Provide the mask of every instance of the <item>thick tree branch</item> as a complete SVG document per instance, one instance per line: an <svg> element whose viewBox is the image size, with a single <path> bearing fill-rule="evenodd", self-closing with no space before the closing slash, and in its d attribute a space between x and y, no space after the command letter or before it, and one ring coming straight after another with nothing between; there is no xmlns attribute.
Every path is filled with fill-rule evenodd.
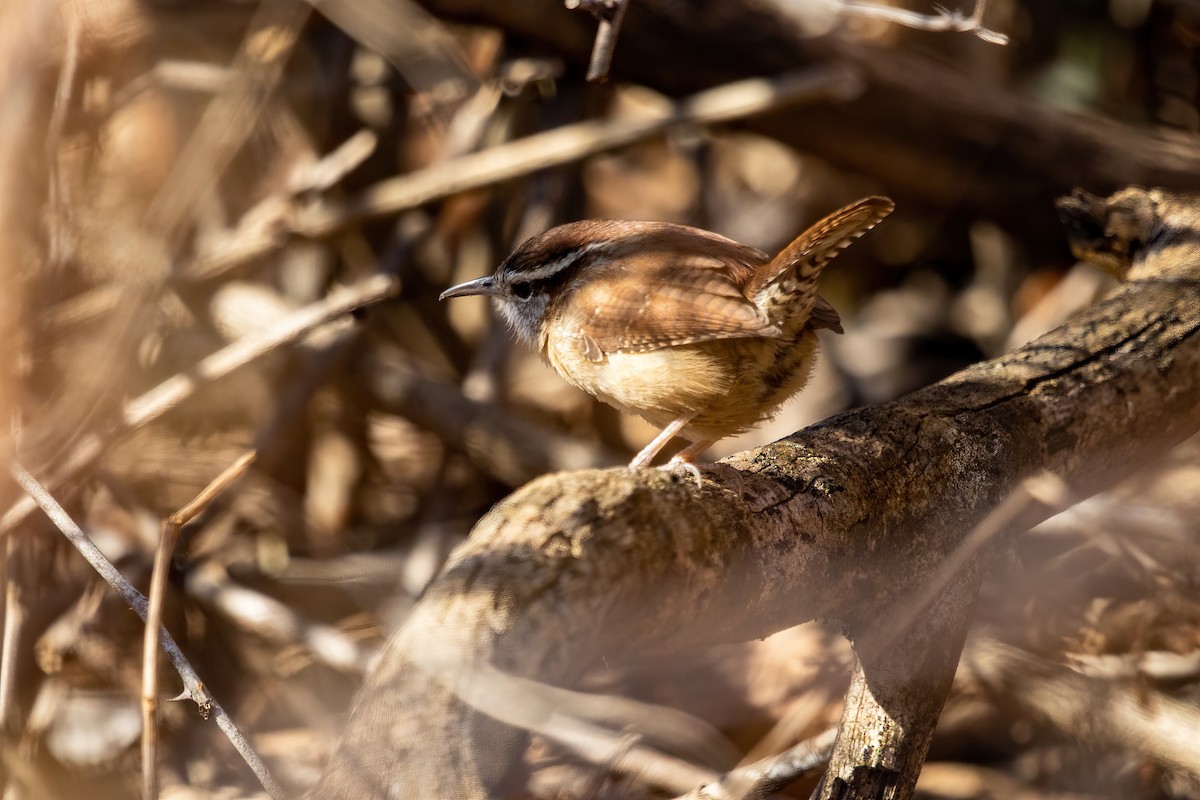
<svg viewBox="0 0 1200 800"><path fill-rule="evenodd" d="M1159 194L1130 190L1123 199L1141 202L1135 240L1124 252L1139 254L1127 284L1062 327L1000 359L984 362L898 401L844 413L773 444L708 467L703 487L661 471L616 469L548 475L524 487L483 517L392 641L368 682L315 795L322 798L486 797L519 756L525 738L500 693L483 691L495 670L552 684L570 684L601 656L609 664L645 653L757 638L814 618L838 620L854 638L930 580L983 518L1030 476L1048 470L1080 497L1110 485L1200 428L1200 260L1196 206ZM921 720L929 730L944 696L945 666L953 665L974 587L972 573L987 566L977 560L894 650L870 651L855 680L867 690L852 699L868 719ZM924 755L928 730L918 730L891 752L886 741L858 765L883 764L888 797L904 798ZM1023 530L1054 510L1033 502L1003 533ZM951 644L922 657L920 644L941 631ZM855 735L856 720L846 717L839 739Z"/></svg>

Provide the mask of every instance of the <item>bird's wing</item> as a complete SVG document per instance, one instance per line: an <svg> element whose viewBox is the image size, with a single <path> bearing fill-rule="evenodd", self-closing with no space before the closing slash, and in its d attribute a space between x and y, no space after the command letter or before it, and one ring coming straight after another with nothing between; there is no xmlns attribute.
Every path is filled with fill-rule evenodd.
<svg viewBox="0 0 1200 800"><path fill-rule="evenodd" d="M575 287L574 307L581 313L581 326L602 353L643 352L674 346L719 339L780 335L780 330L770 324L741 290L734 276L736 270L748 271L753 267L742 262L732 263L706 253L682 253L665 262L660 253L636 253L623 256L619 269L609 273L606 280L589 281ZM588 351L594 353L591 343L587 344Z"/></svg>

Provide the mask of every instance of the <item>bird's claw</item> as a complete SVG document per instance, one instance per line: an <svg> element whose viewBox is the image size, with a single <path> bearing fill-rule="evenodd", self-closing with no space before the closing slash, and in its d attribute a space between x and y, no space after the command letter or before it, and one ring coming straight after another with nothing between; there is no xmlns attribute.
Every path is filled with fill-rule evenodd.
<svg viewBox="0 0 1200 800"><path fill-rule="evenodd" d="M696 482L697 488L702 488L702 476L700 470L693 462L675 457L665 464L659 467L659 469L668 471L674 474L681 468L692 476Z"/></svg>

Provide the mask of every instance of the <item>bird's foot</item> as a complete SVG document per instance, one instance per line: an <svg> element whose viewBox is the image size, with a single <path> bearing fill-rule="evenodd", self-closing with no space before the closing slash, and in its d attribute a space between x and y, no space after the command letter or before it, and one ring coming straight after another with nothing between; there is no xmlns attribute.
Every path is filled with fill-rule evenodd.
<svg viewBox="0 0 1200 800"><path fill-rule="evenodd" d="M678 454L667 463L657 468L677 475L680 470L690 474L695 481L698 488L702 488L703 483L701 473L697 465L690 460L682 458Z"/></svg>
<svg viewBox="0 0 1200 800"><path fill-rule="evenodd" d="M669 424L640 452L634 458L629 465L632 470L649 466L654 458L673 436L677 435L699 412L693 411L674 420Z"/></svg>

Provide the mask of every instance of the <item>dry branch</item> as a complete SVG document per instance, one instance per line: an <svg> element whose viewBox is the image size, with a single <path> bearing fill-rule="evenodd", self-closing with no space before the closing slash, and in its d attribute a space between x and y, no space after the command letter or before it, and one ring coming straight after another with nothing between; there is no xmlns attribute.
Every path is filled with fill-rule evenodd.
<svg viewBox="0 0 1200 800"><path fill-rule="evenodd" d="M505 409L467 397L458 386L439 382L422 376L399 351L382 348L364 365L363 380L378 407L411 420L436 433L449 445L465 451L477 465L492 477L511 486L518 486L539 475L553 471L611 466L625 461L619 455L510 412Z"/></svg>
<svg viewBox="0 0 1200 800"><path fill-rule="evenodd" d="M1008 43L1008 36L984 27L982 23L987 11L988 0L977 0L972 14L968 16L958 12L939 7L935 15L926 15L903 9L845 0L835 1L834 4L839 14L847 16L853 15L884 20L916 29L940 32L942 31L971 33L987 43L1004 45Z"/></svg>
<svg viewBox="0 0 1200 800"><path fill-rule="evenodd" d="M221 493L244 474L256 457L256 452L250 451L225 470L190 503L163 521L153 564L150 592L148 599L143 644L142 710L143 714L142 747L143 800L158 800L158 696L159 690L158 669L159 631L162 626L162 612L169 569L175 546L183 527L198 515Z"/></svg>
<svg viewBox="0 0 1200 800"><path fill-rule="evenodd" d="M486 797L522 750L523 733L476 711L472 680L492 668L550 684L571 684L602 655L608 664L643 653L756 638L814 618L837 619L853 638L930 580L980 521L1028 477L1048 470L1080 497L1107 487L1200 428L1200 262L1193 245L1198 216L1194 201L1130 191L1155 210L1141 216L1139 262L1125 285L1054 332L1001 358L984 362L900 400L847 413L706 469L704 487L656 470L606 470L550 475L531 483L494 508L455 553L392 642L365 686L341 743L315 793L320 798ZM853 797L871 786L909 797L953 670L981 562L975 561L901 646L860 662L823 796ZM1035 502L1003 534L1022 531L1054 510ZM886 725L869 738L858 722ZM862 748L848 754L845 744L857 739Z"/></svg>
<svg viewBox="0 0 1200 800"><path fill-rule="evenodd" d="M290 235L325 237L364 221L385 217L467 191L487 187L644 140L680 126L718 124L794 105L847 100L857 94L861 85L854 71L837 67L818 67L770 78L757 78L715 87L679 102L668 113L640 118L601 119L570 124L429 166L419 171L382 180L343 203L324 198L319 203L296 208L288 198L272 196L244 216L237 229L198 256L183 272L185 280L210 280L283 247Z"/></svg>
<svg viewBox="0 0 1200 800"><path fill-rule="evenodd" d="M566 0L565 4L567 8L589 10L600 21L587 72L587 81L601 83L607 81L619 32L628 4L630 0L600 0L600 2L583 2L583 0Z"/></svg>
<svg viewBox="0 0 1200 800"><path fill-rule="evenodd" d="M144 622L147 618L149 603L146 597L136 590L94 544L48 491L20 464L14 461L9 469L14 478L103 579L119 593ZM161 645L181 678L189 696L196 703L205 719L211 714L219 727L256 776L273 800L283 800L283 790L223 707L216 701L169 632L160 627Z"/></svg>
<svg viewBox="0 0 1200 800"><path fill-rule="evenodd" d="M258 635L279 647L300 644L319 662L337 670L361 674L366 671L372 655L369 649L335 627L314 623L274 598L235 583L221 565L211 562L191 570L187 580L188 594L216 612L230 619L239 628Z"/></svg>
<svg viewBox="0 0 1200 800"><path fill-rule="evenodd" d="M830 107L816 105L755 117L746 126L848 170L876 178L901 207L953 208L966 216L997 221L1035 253L1062 256L1061 234L1054 219L1043 212L1055 197L1080 184L1102 192L1133 184L1200 190L1200 154L1190 133L1136 129L1107 119L1067 112L983 79L964 63L950 65L895 48L872 47L843 35L810 36L786 13L786 4L735 0L710 0L681 4L665 0L641 0L631 5L621 30L621 56L613 65L612 80L641 84L677 98L738 79L824 65L851 68L865 77L866 89L854 102ZM558 0L502 3L486 0L421 0L435 14L491 24L519 38L538 42L582 70L590 57L592 30L588 18L562 10Z"/></svg>
<svg viewBox="0 0 1200 800"><path fill-rule="evenodd" d="M848 99L856 94L860 85L854 71L836 67L820 67L767 79L753 79L716 87L679 102L667 114L635 118L595 120L567 125L431 166L417 172L380 182L343 205L328 202L296 216L295 231L306 236L323 236L363 220L398 213L457 193L488 186L636 142L680 126L717 124L793 105Z"/></svg>
<svg viewBox="0 0 1200 800"><path fill-rule="evenodd" d="M202 360L190 369L168 379L126 404L119 426L103 435L93 435L82 441L48 481L47 485L52 488L60 485L95 462L115 439L158 418L193 394L199 387L223 377L257 358L304 337L320 326L348 313L379 303L397 293L400 282L393 276L380 274L368 277L356 284L336 291L275 321L267 330L243 337ZM38 505L27 495L13 504L0 518L0 537L20 524Z"/></svg>
<svg viewBox="0 0 1200 800"><path fill-rule="evenodd" d="M16 676L18 659L17 652L28 614L24 589L20 573L16 568L19 537L9 537L5 543L3 575L5 585L4 606L4 625L2 643L0 647L0 730L9 731L17 728Z"/></svg>
<svg viewBox="0 0 1200 800"><path fill-rule="evenodd" d="M1008 706L1014 703L1077 738L1097 744L1126 746L1158 764L1200 776L1200 746L1194 734L1200 726L1200 713L1193 704L1141 686L1131 680L1115 680L1091 677L994 641L974 643L964 658L964 665Z"/></svg>
<svg viewBox="0 0 1200 800"><path fill-rule="evenodd" d="M153 204L152 222L172 240L180 238L197 205L213 187L251 132L293 49L311 9L300 2L283 4L264 4L256 13L232 67L232 76L209 106Z"/></svg>
<svg viewBox="0 0 1200 800"><path fill-rule="evenodd" d="M772 792L785 787L822 767L828 761L837 733L837 728L830 728L812 739L801 742L782 753L732 770L717 781L704 786L676 800L748 800L769 796Z"/></svg>

